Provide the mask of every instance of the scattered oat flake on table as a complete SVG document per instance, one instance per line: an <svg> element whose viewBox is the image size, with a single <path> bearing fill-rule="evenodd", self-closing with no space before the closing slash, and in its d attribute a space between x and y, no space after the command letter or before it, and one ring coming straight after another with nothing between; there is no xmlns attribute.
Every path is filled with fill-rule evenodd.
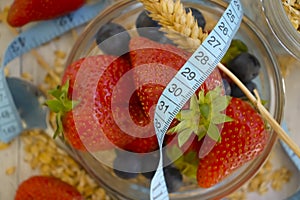
<svg viewBox="0 0 300 200"><path fill-rule="evenodd" d="M270 160L268 160L260 170L250 181L235 192L231 194L226 198L229 200L246 200L247 198L247 194L251 192L254 192L260 195L264 195L265 194L271 189L275 191L279 191L283 189L283 186L289 182L292 176L292 174L288 169L283 166L277 169L274 169Z"/></svg>
<svg viewBox="0 0 300 200"><path fill-rule="evenodd" d="M5 172L6 175L11 175L15 173L16 171L16 166L12 166L12 167L7 168Z"/></svg>
<svg viewBox="0 0 300 200"><path fill-rule="evenodd" d="M10 144L11 143L5 143L0 141L0 150L3 150L9 148Z"/></svg>
<svg viewBox="0 0 300 200"><path fill-rule="evenodd" d="M41 175L44 175L57 177L66 182L77 188L78 191L84 196L86 200L109 200L110 198L106 193L106 191L97 184L94 179L89 176L85 170L62 149L58 147L54 140L47 135L44 131L40 130L33 130L29 131L25 131L21 136L24 146L25 156L24 160L30 165L32 169L37 169Z"/></svg>

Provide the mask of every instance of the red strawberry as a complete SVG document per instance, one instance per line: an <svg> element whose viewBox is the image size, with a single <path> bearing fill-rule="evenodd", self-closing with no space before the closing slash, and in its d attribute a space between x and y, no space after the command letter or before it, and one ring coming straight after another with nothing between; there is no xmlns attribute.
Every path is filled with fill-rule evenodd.
<svg viewBox="0 0 300 200"><path fill-rule="evenodd" d="M158 99L166 86L175 75L179 69L183 66L191 54L172 45L168 44L160 44L146 38L140 37L134 37L130 42L129 48L130 50L130 57L132 65L134 68L134 77L136 85L138 89L138 95L141 101L143 108L148 115L152 115L149 114L151 107L157 103ZM217 68L202 85L199 90L203 89L205 91L213 89L217 86L222 86L222 79Z"/></svg>
<svg viewBox="0 0 300 200"><path fill-rule="evenodd" d="M83 5L87 0L65 0L61 1L53 0L14 0L14 1L9 10L7 18L7 22L14 27L19 27L31 22L35 21L52 19L56 17L61 16L77 9Z"/></svg>
<svg viewBox="0 0 300 200"><path fill-rule="evenodd" d="M65 182L57 178L48 176L33 176L21 183L16 191L15 200L72 200L83 200L84 198L77 190L77 189Z"/></svg>
<svg viewBox="0 0 300 200"><path fill-rule="evenodd" d="M142 107L136 91L135 91L132 97L130 102L130 106L134 106L134 105L140 109L132 109L132 108L129 110L131 115L135 121L135 123L141 126L141 127L145 127L143 131L149 133L146 135L139 135L142 137L137 137L123 147L124 150L130 151L138 153L146 153L157 150L158 148L158 143L157 138L155 134L154 126L151 123L150 118L146 116Z"/></svg>
<svg viewBox="0 0 300 200"><path fill-rule="evenodd" d="M124 149L128 151L136 152L137 153L146 153L154 151L158 149L158 143L156 135L151 135L153 136L142 138L143 137L136 138L131 142L124 146Z"/></svg>
<svg viewBox="0 0 300 200"><path fill-rule="evenodd" d="M202 159L200 159L197 172L197 179L199 186L206 188L213 186L222 180L236 169L258 156L263 150L268 140L268 132L266 131L264 122L262 118L252 106L247 102L237 98L232 98L226 110L226 115L232 118L232 121L224 123L223 129L221 131L221 141L215 145L213 149Z"/></svg>
<svg viewBox="0 0 300 200"><path fill-rule="evenodd" d="M57 99L47 101L48 106L58 113L58 123L61 119L61 124L59 123L57 134L62 131L65 137L74 148L83 150L87 149L93 151L110 148L114 145L122 148L131 141L135 139L135 135L131 133L144 135L139 128L144 126L149 120L141 114L142 109L139 101L136 101L137 97L126 100L123 97L131 93L129 90L133 84L132 78L117 87L116 86L122 76L131 69L130 65L125 56L117 58L112 56L104 55L83 58L71 65L67 67L63 77L63 83L69 83L69 86L57 92L57 90L51 92ZM74 101L77 101L77 105L74 108L69 98ZM129 131L121 129L125 126ZM117 94L117 99L112 95ZM116 91L119 93L114 93Z"/></svg>

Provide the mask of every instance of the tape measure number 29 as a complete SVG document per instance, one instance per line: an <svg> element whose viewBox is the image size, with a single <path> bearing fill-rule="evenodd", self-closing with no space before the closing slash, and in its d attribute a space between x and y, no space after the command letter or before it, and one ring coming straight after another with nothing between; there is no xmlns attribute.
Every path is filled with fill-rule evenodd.
<svg viewBox="0 0 300 200"><path fill-rule="evenodd" d="M240 0L232 0L227 8L214 28L205 40L178 72L165 89L159 99L155 111L154 122L155 129L159 144L160 152L160 160L155 174L151 182L150 195L150 200L167 200L169 197L166 185L163 171L162 148L163 139L166 132L172 121L183 106L191 97L215 68L224 56L230 45L231 41L239 28L240 24L242 20L243 12L242 6ZM182 91L181 95L175 97L169 88L173 88L175 84ZM187 79L184 75L187 68L191 74L192 72L194 79ZM164 105L165 109L161 109L159 105Z"/></svg>

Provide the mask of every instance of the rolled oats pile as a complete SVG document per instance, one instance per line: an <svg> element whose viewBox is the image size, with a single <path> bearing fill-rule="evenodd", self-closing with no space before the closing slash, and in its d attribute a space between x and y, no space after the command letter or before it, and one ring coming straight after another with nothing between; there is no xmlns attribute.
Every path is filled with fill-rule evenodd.
<svg viewBox="0 0 300 200"><path fill-rule="evenodd" d="M300 0L282 0L282 4L286 13L295 29L299 32L300 32Z"/></svg>

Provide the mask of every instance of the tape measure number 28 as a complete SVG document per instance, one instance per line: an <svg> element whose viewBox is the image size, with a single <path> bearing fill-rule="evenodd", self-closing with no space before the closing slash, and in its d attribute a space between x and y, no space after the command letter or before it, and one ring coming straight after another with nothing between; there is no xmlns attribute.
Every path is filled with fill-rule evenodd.
<svg viewBox="0 0 300 200"><path fill-rule="evenodd" d="M156 107L154 119L155 129L159 144L160 152L160 160L155 174L151 182L150 195L150 200L167 200L169 197L166 185L163 171L162 148L163 139L166 132L172 121L183 106L191 97L200 86L211 73L224 56L230 45L231 41L239 28L240 24L242 20L243 12L242 6L240 0L232 0L227 8L214 28L205 40L178 72L165 89L159 99ZM172 88L172 84L178 86L182 92L180 96L174 96L168 88ZM188 68L190 72L194 74L194 78L190 80L183 76L183 71ZM163 104L167 110L163 108L163 110L158 107Z"/></svg>

